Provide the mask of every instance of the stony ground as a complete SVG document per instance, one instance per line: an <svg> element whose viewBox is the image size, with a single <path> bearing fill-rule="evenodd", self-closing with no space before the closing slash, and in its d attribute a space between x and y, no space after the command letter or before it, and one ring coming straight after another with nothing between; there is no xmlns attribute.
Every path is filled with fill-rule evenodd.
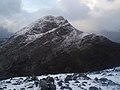
<svg viewBox="0 0 120 90"><path fill-rule="evenodd" d="M103 71L99 71L90 73L78 73L64 74L48 75L41 76L23 77L19 77L11 78L4 80L0 81L0 90L120 90L120 67L116 67L118 68L108 69Z"/></svg>

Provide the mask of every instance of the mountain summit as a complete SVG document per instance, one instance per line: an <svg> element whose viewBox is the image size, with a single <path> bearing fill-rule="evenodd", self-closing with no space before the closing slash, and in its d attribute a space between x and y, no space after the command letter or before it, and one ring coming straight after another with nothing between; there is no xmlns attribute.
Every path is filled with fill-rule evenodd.
<svg viewBox="0 0 120 90"><path fill-rule="evenodd" d="M25 27L19 31L17 32L10 38L8 40L4 45L0 46L0 79L16 76L31 75L38 75L52 73L56 73L75 72L82 72L93 71L112 67L120 65L120 45L111 41L105 37L96 35L94 34L88 34L76 29L65 19L61 16L57 17L51 16L46 16Z"/></svg>

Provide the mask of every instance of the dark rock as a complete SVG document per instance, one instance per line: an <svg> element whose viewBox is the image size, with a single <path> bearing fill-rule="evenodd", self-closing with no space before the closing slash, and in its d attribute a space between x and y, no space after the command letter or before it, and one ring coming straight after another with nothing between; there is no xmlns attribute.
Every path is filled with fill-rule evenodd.
<svg viewBox="0 0 120 90"><path fill-rule="evenodd" d="M20 90L25 90L25 88L20 88Z"/></svg>
<svg viewBox="0 0 120 90"><path fill-rule="evenodd" d="M92 83L88 84L91 85L91 84Z"/></svg>
<svg viewBox="0 0 120 90"><path fill-rule="evenodd" d="M101 85L106 85L109 86L107 85L113 86L111 85L116 85L120 86L120 85L116 83L111 80L109 80L106 78L100 78L99 81L103 84Z"/></svg>
<svg viewBox="0 0 120 90"><path fill-rule="evenodd" d="M72 77L74 81L75 80L78 78L79 74L76 73L72 75L74 76Z"/></svg>
<svg viewBox="0 0 120 90"><path fill-rule="evenodd" d="M60 79L57 77L54 78L58 81Z"/></svg>
<svg viewBox="0 0 120 90"><path fill-rule="evenodd" d="M80 74L79 77L81 77L85 80L90 80L92 79L85 74Z"/></svg>
<svg viewBox="0 0 120 90"><path fill-rule="evenodd" d="M48 85L47 81L45 80L40 80L40 86L42 90L47 90L49 88Z"/></svg>
<svg viewBox="0 0 120 90"><path fill-rule="evenodd" d="M99 80L105 82L109 80L106 78L100 78Z"/></svg>
<svg viewBox="0 0 120 90"><path fill-rule="evenodd" d="M6 81L6 83L11 83L11 81Z"/></svg>
<svg viewBox="0 0 120 90"><path fill-rule="evenodd" d="M63 82L68 83L70 82L66 80Z"/></svg>
<svg viewBox="0 0 120 90"><path fill-rule="evenodd" d="M82 83L82 86L86 86L86 84L84 83Z"/></svg>
<svg viewBox="0 0 120 90"><path fill-rule="evenodd" d="M87 84L86 80L85 82L83 82L81 83Z"/></svg>
<svg viewBox="0 0 120 90"><path fill-rule="evenodd" d="M2 88L7 89L7 87L5 86Z"/></svg>
<svg viewBox="0 0 120 90"><path fill-rule="evenodd" d="M39 81L35 81L34 83L37 88L39 85Z"/></svg>
<svg viewBox="0 0 120 90"><path fill-rule="evenodd" d="M82 89L84 89L84 87L79 87Z"/></svg>
<svg viewBox="0 0 120 90"><path fill-rule="evenodd" d="M30 89L28 88L33 88L33 86L29 86L26 88Z"/></svg>
<svg viewBox="0 0 120 90"><path fill-rule="evenodd" d="M108 76L115 76L112 74L108 74Z"/></svg>
<svg viewBox="0 0 120 90"><path fill-rule="evenodd" d="M58 84L60 86L62 86L62 81L59 81Z"/></svg>
<svg viewBox="0 0 120 90"><path fill-rule="evenodd" d="M16 83L12 83L12 85L20 85L22 83L20 82L14 82Z"/></svg>
<svg viewBox="0 0 120 90"><path fill-rule="evenodd" d="M29 76L22 82L30 82L34 80Z"/></svg>
<svg viewBox="0 0 120 90"><path fill-rule="evenodd" d="M56 85L54 83L54 79L51 77L47 77L46 79L42 79L40 80L40 84L39 84L41 88L41 90L56 90Z"/></svg>
<svg viewBox="0 0 120 90"><path fill-rule="evenodd" d="M36 75L32 75L31 80L34 81L39 81Z"/></svg>
<svg viewBox="0 0 120 90"><path fill-rule="evenodd" d="M49 76L46 78L48 83L54 83L54 78Z"/></svg>
<svg viewBox="0 0 120 90"><path fill-rule="evenodd" d="M63 89L72 90L72 88L68 86L60 86L62 87L59 89L65 90Z"/></svg>
<svg viewBox="0 0 120 90"><path fill-rule="evenodd" d="M24 79L22 78L18 78L22 80Z"/></svg>
<svg viewBox="0 0 120 90"><path fill-rule="evenodd" d="M50 84L49 88L50 86L50 89L48 90L56 90L56 85L54 84Z"/></svg>
<svg viewBox="0 0 120 90"><path fill-rule="evenodd" d="M64 81L66 82L64 83L69 83L69 81L71 81L73 76L71 75L67 75Z"/></svg>
<svg viewBox="0 0 120 90"><path fill-rule="evenodd" d="M74 83L80 83L77 79Z"/></svg>
<svg viewBox="0 0 120 90"><path fill-rule="evenodd" d="M4 88L0 88L0 90L4 90Z"/></svg>
<svg viewBox="0 0 120 90"><path fill-rule="evenodd" d="M98 88L94 86L90 87L89 86L89 90L103 90L100 88Z"/></svg>
<svg viewBox="0 0 120 90"><path fill-rule="evenodd" d="M78 77L77 76L73 76L73 80L76 80Z"/></svg>
<svg viewBox="0 0 120 90"><path fill-rule="evenodd" d="M99 79L96 77L94 80L98 81Z"/></svg>

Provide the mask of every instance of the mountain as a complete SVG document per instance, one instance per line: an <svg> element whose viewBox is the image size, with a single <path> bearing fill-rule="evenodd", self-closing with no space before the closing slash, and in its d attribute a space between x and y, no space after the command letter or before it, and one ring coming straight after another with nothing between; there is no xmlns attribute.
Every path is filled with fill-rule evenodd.
<svg viewBox="0 0 120 90"><path fill-rule="evenodd" d="M57 17L51 16L46 16L42 18L25 27L19 31L15 33L12 37L9 38L5 44L0 47L0 79L16 76L31 75L38 75L50 73L54 73L77 72L83 72L99 70L116 66L120 66L120 44L116 43L115 43L111 41L105 37L93 34L88 34L76 29L65 19L61 16Z"/></svg>
<svg viewBox="0 0 120 90"><path fill-rule="evenodd" d="M8 38L0 38L0 46L4 44L4 42L8 40Z"/></svg>
<svg viewBox="0 0 120 90"><path fill-rule="evenodd" d="M5 80L1 80L0 83L0 89L3 90L15 90L13 89L22 90L120 90L120 67L116 67L116 68L107 69L102 71L93 72L89 73L71 73L65 74L45 75L35 77L37 79L34 79L34 77L19 77L10 78Z"/></svg>

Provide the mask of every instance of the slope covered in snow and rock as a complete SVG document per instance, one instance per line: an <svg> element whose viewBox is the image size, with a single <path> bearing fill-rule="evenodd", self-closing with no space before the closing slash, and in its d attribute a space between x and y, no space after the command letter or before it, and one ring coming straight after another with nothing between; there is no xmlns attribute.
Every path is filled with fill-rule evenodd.
<svg viewBox="0 0 120 90"><path fill-rule="evenodd" d="M37 76L36 80L31 77L17 77L4 80L1 80L0 83L0 89L3 90L120 90L120 67L115 67L117 68L108 69L101 71L94 72L88 73L80 73L64 74L47 75Z"/></svg>
<svg viewBox="0 0 120 90"><path fill-rule="evenodd" d="M38 75L54 73L75 72L83 72L99 70L116 66L120 66L120 44L116 43L113 42L106 38L107 37L100 36L93 34L88 34L76 29L65 19L61 16L57 17L51 16L46 16L42 18L25 27L19 31L17 32L11 37L8 40L4 45L0 46L0 79L2 79L15 76L33 75Z"/></svg>

